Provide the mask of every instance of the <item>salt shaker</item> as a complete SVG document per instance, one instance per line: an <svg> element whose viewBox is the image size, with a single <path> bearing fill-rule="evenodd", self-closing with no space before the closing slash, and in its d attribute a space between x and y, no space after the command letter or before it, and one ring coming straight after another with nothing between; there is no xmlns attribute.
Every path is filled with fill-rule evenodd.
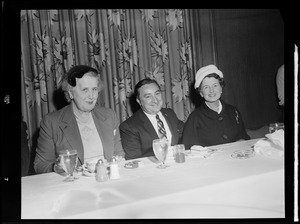
<svg viewBox="0 0 300 224"><path fill-rule="evenodd" d="M118 179L120 178L119 167L117 161L115 157L113 157L112 160L112 162L110 166L110 179Z"/></svg>
<svg viewBox="0 0 300 224"><path fill-rule="evenodd" d="M107 168L102 159L99 159L96 165L96 181L101 182L103 182L108 180L107 169Z"/></svg>

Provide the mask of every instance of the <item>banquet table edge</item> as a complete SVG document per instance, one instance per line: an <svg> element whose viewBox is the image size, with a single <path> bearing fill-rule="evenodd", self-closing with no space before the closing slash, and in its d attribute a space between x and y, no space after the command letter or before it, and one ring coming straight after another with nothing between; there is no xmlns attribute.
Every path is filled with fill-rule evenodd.
<svg viewBox="0 0 300 224"><path fill-rule="evenodd" d="M128 169L124 168L123 164L133 160L127 160L120 164L121 179L117 180L110 180L102 185L110 188L115 192L125 198L130 198L130 200L120 200L120 204L109 205L109 201L105 202L110 206L95 209L88 211L78 211L77 214L69 214L57 216L45 216L46 219L50 218L69 219L85 218L89 219L98 218L108 218L145 217L165 216L164 214L156 213L146 213L139 210L141 214L136 214L132 212L143 207L147 209L150 205L157 204L167 201L171 201L178 205L172 209L175 211L181 208L180 203L190 206L188 213L182 214L185 217L220 217L217 215L210 214L211 210L207 210L207 205L214 205L219 214L223 214L220 208L220 203L215 203L220 199L215 196L223 192L219 197L223 199L223 205L230 206L251 207L255 214L262 218L268 215L272 217L280 217L284 216L284 195L284 171L280 164L280 159L266 158L260 155L255 159L251 158L247 160L234 159L223 156L235 150L247 149L251 147L260 139L252 139L250 140L212 146L208 148L217 149L222 149L215 156L206 159L186 156L186 163L181 165L174 162L169 164L172 166L164 171L159 171L153 157L146 157L137 159L144 161L144 166L136 169ZM151 197L138 197L143 194L138 192L139 187L149 193L151 189L158 190L160 185L162 186L166 185L162 178L170 176L174 177L174 171L181 173L188 172L190 176L198 173L194 169L198 167L202 168L211 167L211 164L218 164L224 157L226 162L223 165L229 166L228 170L233 169L242 165L241 169L254 164L250 161L263 162L268 161L272 168L268 168L261 172L248 170L247 175L243 178L241 171L237 177L235 173L232 177L221 178L222 182L214 182L213 179L218 177L218 173L215 173L216 177L197 177L197 181L208 181L197 186L197 182L192 183L192 187L185 188L184 185L175 190L169 192L165 190L163 194L156 195L151 192ZM61 194L63 186L67 186L62 181L64 178L55 173L47 173L25 177L22 177L22 193L27 194L22 196L22 219L37 219L42 218L37 208L45 209L50 207L44 202L47 198L53 201L53 197L49 198L56 191ZM251 188L248 187L245 180L260 180L265 182L252 183L254 187L259 194L262 192L268 195L268 200L272 202L274 198L278 198L280 204L275 204L280 211L276 210L271 203L264 203L258 197L264 197L264 195L253 194L252 200L251 197L242 198L240 201L229 197L235 191L243 196L242 192L251 193ZM80 181L74 182L73 186L81 186L95 196L98 194L97 186L102 186L90 177L82 177ZM132 181L138 181L136 186L129 195L134 197L127 197L126 190L121 188L132 187ZM31 209L28 207L37 203L30 200L30 193L37 201L41 201L41 206L35 205L36 209ZM261 209L272 208L271 211L259 214L252 208L259 208L261 205ZM192 212L197 207L201 206L201 211L206 211L206 214ZM172 179L168 180L172 186L180 180L176 177L177 181ZM252 201L255 199L261 202L260 206L255 205ZM161 181L152 187L151 182L152 180ZM248 213L247 209L243 209L244 215L251 217ZM178 213L168 213L172 217L177 217ZM195 195L201 195L201 200L197 201ZM37 188L39 193L35 194L32 188ZM273 172L277 174L274 180L271 177ZM45 197L41 196L43 192L50 195ZM269 192L267 190L273 186L277 186ZM242 187L240 189L235 187L235 183ZM231 210L227 211L228 215L233 214ZM266 177L266 181L259 177ZM199 165L196 161L202 161ZM118 201L120 199L110 198ZM231 200L233 204L227 203ZM214 174L211 170L209 174ZM67 195L62 195L63 199ZM148 208L153 211L156 209ZM219 186L225 186L225 189ZM168 207L174 206L169 204ZM115 215L117 211L119 215Z"/></svg>

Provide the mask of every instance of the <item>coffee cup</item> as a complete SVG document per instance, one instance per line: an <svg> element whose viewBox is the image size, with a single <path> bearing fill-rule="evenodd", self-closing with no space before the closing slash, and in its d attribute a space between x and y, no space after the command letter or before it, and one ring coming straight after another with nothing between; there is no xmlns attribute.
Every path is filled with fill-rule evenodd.
<svg viewBox="0 0 300 224"><path fill-rule="evenodd" d="M85 166L87 170L91 173L95 173L96 171L96 162L86 162Z"/></svg>

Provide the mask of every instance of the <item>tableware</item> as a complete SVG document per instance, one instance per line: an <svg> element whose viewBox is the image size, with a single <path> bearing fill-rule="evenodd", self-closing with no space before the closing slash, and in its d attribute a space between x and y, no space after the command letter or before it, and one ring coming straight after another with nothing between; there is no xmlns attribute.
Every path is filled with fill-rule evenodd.
<svg viewBox="0 0 300 224"><path fill-rule="evenodd" d="M163 139L157 139L153 140L152 147L153 145L153 150L156 157L161 163L157 168L163 169L169 166L165 164L165 162L168 152L168 140L165 138L161 138Z"/></svg>
<svg viewBox="0 0 300 224"><path fill-rule="evenodd" d="M283 129L284 131L284 123L273 123L269 124L269 133L272 133L278 130Z"/></svg>
<svg viewBox="0 0 300 224"><path fill-rule="evenodd" d="M184 144L178 144L174 146L173 149L173 155L176 163L184 163L185 161L185 148Z"/></svg>
<svg viewBox="0 0 300 224"><path fill-rule="evenodd" d="M96 163L98 162L87 162L86 161L85 166L90 173L95 173L96 171Z"/></svg>
<svg viewBox="0 0 300 224"><path fill-rule="evenodd" d="M128 169L133 169L138 168L138 164L136 163L130 162L126 162L128 163L125 163L124 167Z"/></svg>
<svg viewBox="0 0 300 224"><path fill-rule="evenodd" d="M67 174L68 175L66 179L63 181L70 182L71 182L78 178L76 177L74 177L73 174L77 165L78 158L77 151L78 150L72 149L67 149L69 150L64 150L59 152L60 163L62 167Z"/></svg>
<svg viewBox="0 0 300 224"><path fill-rule="evenodd" d="M83 166L82 164L83 169L84 169L90 172L91 173L95 173L96 171L96 165L99 159L102 159L105 164L107 165L107 161L102 157L100 156L96 156L88 159L85 159Z"/></svg>
<svg viewBox="0 0 300 224"><path fill-rule="evenodd" d="M120 177L119 166L117 161L115 157L114 158L113 156L112 161L110 164L110 176L109 174L110 179L119 179Z"/></svg>
<svg viewBox="0 0 300 224"><path fill-rule="evenodd" d="M143 161L139 160L133 160L135 161L131 161L124 164L124 167L129 169L133 169L141 167L143 167Z"/></svg>
<svg viewBox="0 0 300 224"><path fill-rule="evenodd" d="M84 176L91 177L95 177L96 173L94 172L92 173L87 170L83 170L82 175Z"/></svg>
<svg viewBox="0 0 300 224"><path fill-rule="evenodd" d="M247 159L252 157L255 156L255 152L253 148L252 149L240 150L238 150L232 153L231 156L232 158L243 159Z"/></svg>
<svg viewBox="0 0 300 224"><path fill-rule="evenodd" d="M222 150L224 149L220 148L203 147L199 145L194 145L189 149L191 150L185 150L188 151L184 154L187 156L195 156L199 157L206 158L213 156L218 152L224 151ZM187 153L188 152L190 153Z"/></svg>
<svg viewBox="0 0 300 224"><path fill-rule="evenodd" d="M96 181L101 182L107 181L109 178L109 177L106 164L104 162L102 159L99 159L96 165Z"/></svg>

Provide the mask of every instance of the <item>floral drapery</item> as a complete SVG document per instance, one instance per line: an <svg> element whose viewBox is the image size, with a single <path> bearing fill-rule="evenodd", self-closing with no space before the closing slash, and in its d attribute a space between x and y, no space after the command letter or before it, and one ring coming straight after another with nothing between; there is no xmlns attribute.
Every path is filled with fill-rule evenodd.
<svg viewBox="0 0 300 224"><path fill-rule="evenodd" d="M189 101L190 86L193 81L192 69L193 65L192 60L190 26L188 18L189 10L157 9L121 9L89 10L21 10L21 46L22 116L28 127L29 143L32 144L31 140L37 131L43 115L59 109L63 106L61 102L62 94L58 94L60 88L62 75L74 65L83 64L92 66L100 72L106 88L100 92L98 104L114 109L117 113L121 122L131 116L134 111L131 98L136 83L143 78L148 77L157 80L163 90L164 106L173 109L181 120L185 120L193 109L193 104Z"/></svg>

